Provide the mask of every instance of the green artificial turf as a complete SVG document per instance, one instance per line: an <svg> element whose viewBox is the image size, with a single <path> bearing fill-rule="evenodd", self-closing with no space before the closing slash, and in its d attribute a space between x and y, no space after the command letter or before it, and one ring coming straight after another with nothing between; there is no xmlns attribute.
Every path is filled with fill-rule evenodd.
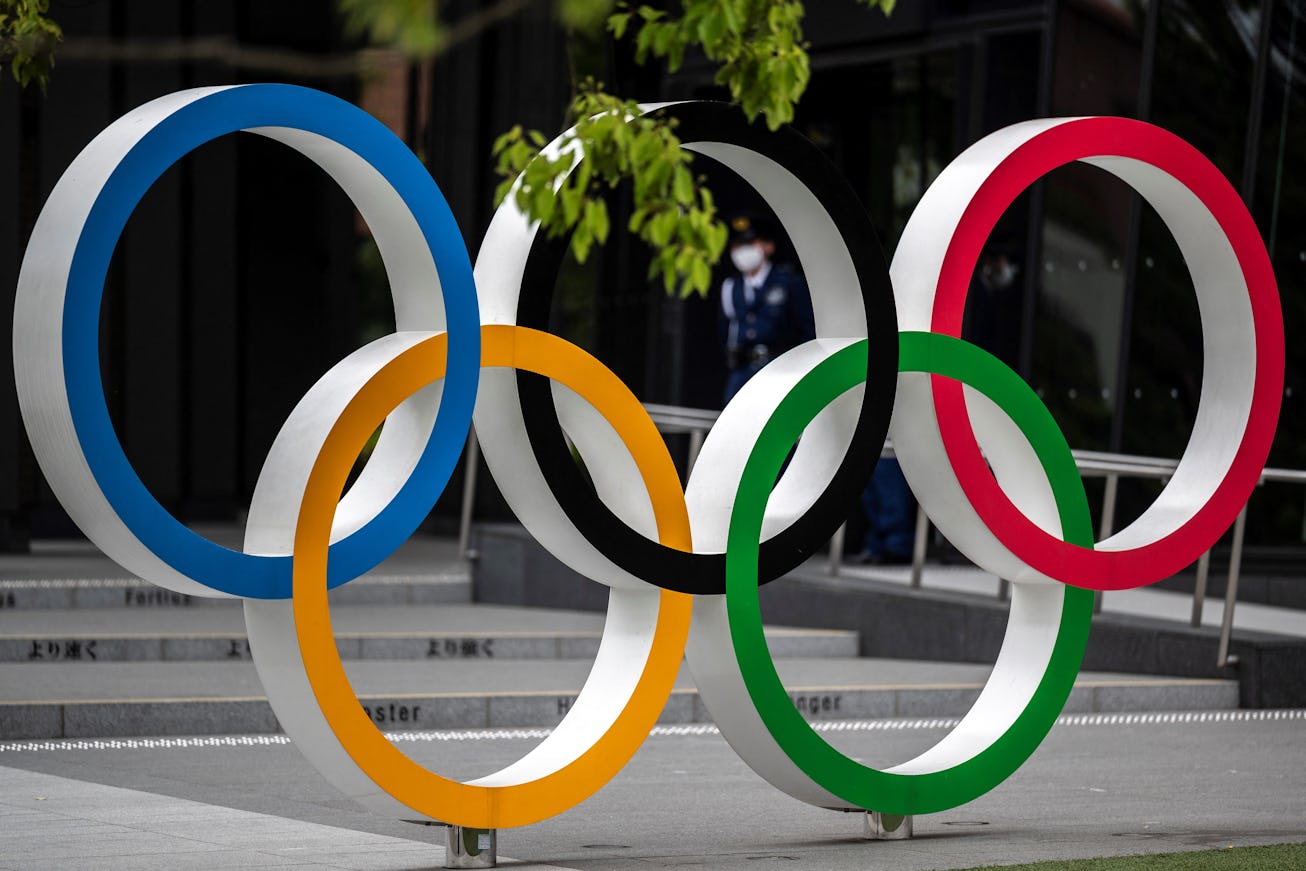
<svg viewBox="0 0 1306 871"><path fill-rule="evenodd" d="M1010 866L982 866L986 868L1002 867L1004 871L1299 871L1306 868L1306 843L1258 847L1228 848L1219 850L1080 860L1049 861Z"/></svg>

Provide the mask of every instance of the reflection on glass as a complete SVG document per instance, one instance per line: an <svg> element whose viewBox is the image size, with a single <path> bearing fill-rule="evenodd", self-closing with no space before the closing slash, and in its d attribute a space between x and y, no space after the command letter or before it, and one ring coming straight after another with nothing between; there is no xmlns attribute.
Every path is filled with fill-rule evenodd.
<svg viewBox="0 0 1306 871"><path fill-rule="evenodd" d="M1149 205L1143 204L1139 222L1126 377L1124 387L1120 449L1127 453L1178 458L1188 441L1195 418L1203 371L1200 319L1191 277L1170 232ZM1209 158L1236 187L1242 173L1259 23L1259 0L1227 0L1218 4L1196 0L1165 0L1159 12L1152 75L1150 121L1183 137ZM1127 520L1155 499L1156 483L1132 482L1121 490L1121 513Z"/></svg>
<svg viewBox="0 0 1306 871"><path fill-rule="evenodd" d="M1055 416L1073 448L1109 450L1113 419L1118 407L1116 394L1126 298L1131 194L1127 186L1102 171L1081 163L1053 171L1042 184L1043 208L1039 256L1030 265L1031 286L1035 291L1030 380ZM1144 14L1136 4L1066 3L1058 14L1056 40L1057 52L1052 85L1053 115L1136 115Z"/></svg>
<svg viewBox="0 0 1306 871"><path fill-rule="evenodd" d="M1306 11L1299 2L1277 2L1271 21L1261 135L1256 161L1255 191L1252 200L1253 214L1264 235L1270 253L1282 301L1287 348L1284 397L1277 436L1269 461L1272 466L1306 469L1306 423L1302 410L1303 391L1306 387L1306 348L1292 339L1306 331L1306 187ZM1306 541L1302 488L1283 486L1251 501L1248 539L1254 542L1287 543Z"/></svg>
<svg viewBox="0 0 1306 871"><path fill-rule="evenodd" d="M1217 165L1234 184L1238 185L1243 169L1248 109L1250 105L1261 15L1261 0L1165 0L1159 19L1152 92L1152 120L1187 140Z"/></svg>
<svg viewBox="0 0 1306 871"><path fill-rule="evenodd" d="M1152 121L1186 139L1211 160L1237 186L1243 167L1248 107L1251 96L1259 18L1259 0L1214 3L1167 0L1159 18L1152 91ZM1202 366L1200 322L1191 279L1170 233L1154 212L1145 206L1141 223L1127 388L1123 450L1133 453L1177 457L1189 439L1200 390Z"/></svg>
<svg viewBox="0 0 1306 871"><path fill-rule="evenodd" d="M1269 248L1280 288L1289 343L1283 413L1270 464L1306 470L1306 412L1296 407L1306 389L1306 346L1291 339L1306 330L1306 7L1302 0L1060 0L1050 20L1026 30L977 27L964 34L940 28L922 43L885 42L876 61L818 68L800 111L799 127L823 146L855 186L890 252L915 204L934 176L961 150L994 129L1040 115L1112 115L1144 118L1186 139L1215 164L1247 199ZM966 313L965 335L1020 370L1042 395L1074 447L1178 457L1190 437L1202 380L1201 328L1191 279L1168 229L1123 183L1089 166L1060 168L1007 210L976 265ZM1302 491L1268 487L1252 502L1249 541L1299 544L1306 539ZM1116 525L1126 522L1155 496L1144 483L1123 482ZM978 12L976 3L930 4L935 19Z"/></svg>

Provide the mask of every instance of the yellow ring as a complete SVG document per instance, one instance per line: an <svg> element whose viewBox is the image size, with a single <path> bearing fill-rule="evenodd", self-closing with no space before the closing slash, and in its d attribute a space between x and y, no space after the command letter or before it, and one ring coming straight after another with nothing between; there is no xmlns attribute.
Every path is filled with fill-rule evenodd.
<svg viewBox="0 0 1306 871"><path fill-rule="evenodd" d="M507 786L475 786L442 777L420 766L393 746L364 712L344 670L332 633L326 578L328 543L337 503L354 462L377 425L409 395L444 376L447 340L441 333L410 348L378 371L348 404L328 436L309 476L294 538L293 605L295 629L307 677L328 724L347 754L376 785L409 808L434 819L477 828L505 828L529 824L565 811L590 796L619 771L640 746L662 711L680 667L689 626L692 596L662 589L653 643L636 688L611 728L573 762L538 780ZM580 395L611 423L635 461L649 492L661 543L678 549L691 551L688 515L678 476L663 441L641 404L615 374L581 349L553 335L512 325L483 325L481 367L514 367L555 379Z"/></svg>

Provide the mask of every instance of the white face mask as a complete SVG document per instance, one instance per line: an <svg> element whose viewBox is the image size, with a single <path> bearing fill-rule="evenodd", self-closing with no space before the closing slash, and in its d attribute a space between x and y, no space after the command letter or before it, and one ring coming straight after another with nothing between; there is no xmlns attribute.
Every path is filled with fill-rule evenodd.
<svg viewBox="0 0 1306 871"><path fill-rule="evenodd" d="M734 266L745 275L752 273L761 267L765 261L765 254L760 244L755 243L733 247L730 251L731 260Z"/></svg>

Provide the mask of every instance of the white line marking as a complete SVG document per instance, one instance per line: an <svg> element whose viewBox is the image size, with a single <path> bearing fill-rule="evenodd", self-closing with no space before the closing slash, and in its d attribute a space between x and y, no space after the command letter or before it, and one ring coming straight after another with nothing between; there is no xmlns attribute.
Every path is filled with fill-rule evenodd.
<svg viewBox="0 0 1306 871"><path fill-rule="evenodd" d="M196 749L207 748L276 746L291 744L290 739L280 734L264 735L93 739L71 739L0 742L0 753L82 750ZM1196 712L1062 714L1057 721L1058 726L1089 726L1211 724L1306 720L1306 709L1261 709ZM510 728L502 729L415 731L385 733L393 743L482 741L487 740L541 740L551 733L552 728ZM815 721L811 725L816 732L877 732L951 729L960 722L960 717L908 719ZM650 734L655 737L688 737L720 734L715 724L656 725Z"/></svg>

